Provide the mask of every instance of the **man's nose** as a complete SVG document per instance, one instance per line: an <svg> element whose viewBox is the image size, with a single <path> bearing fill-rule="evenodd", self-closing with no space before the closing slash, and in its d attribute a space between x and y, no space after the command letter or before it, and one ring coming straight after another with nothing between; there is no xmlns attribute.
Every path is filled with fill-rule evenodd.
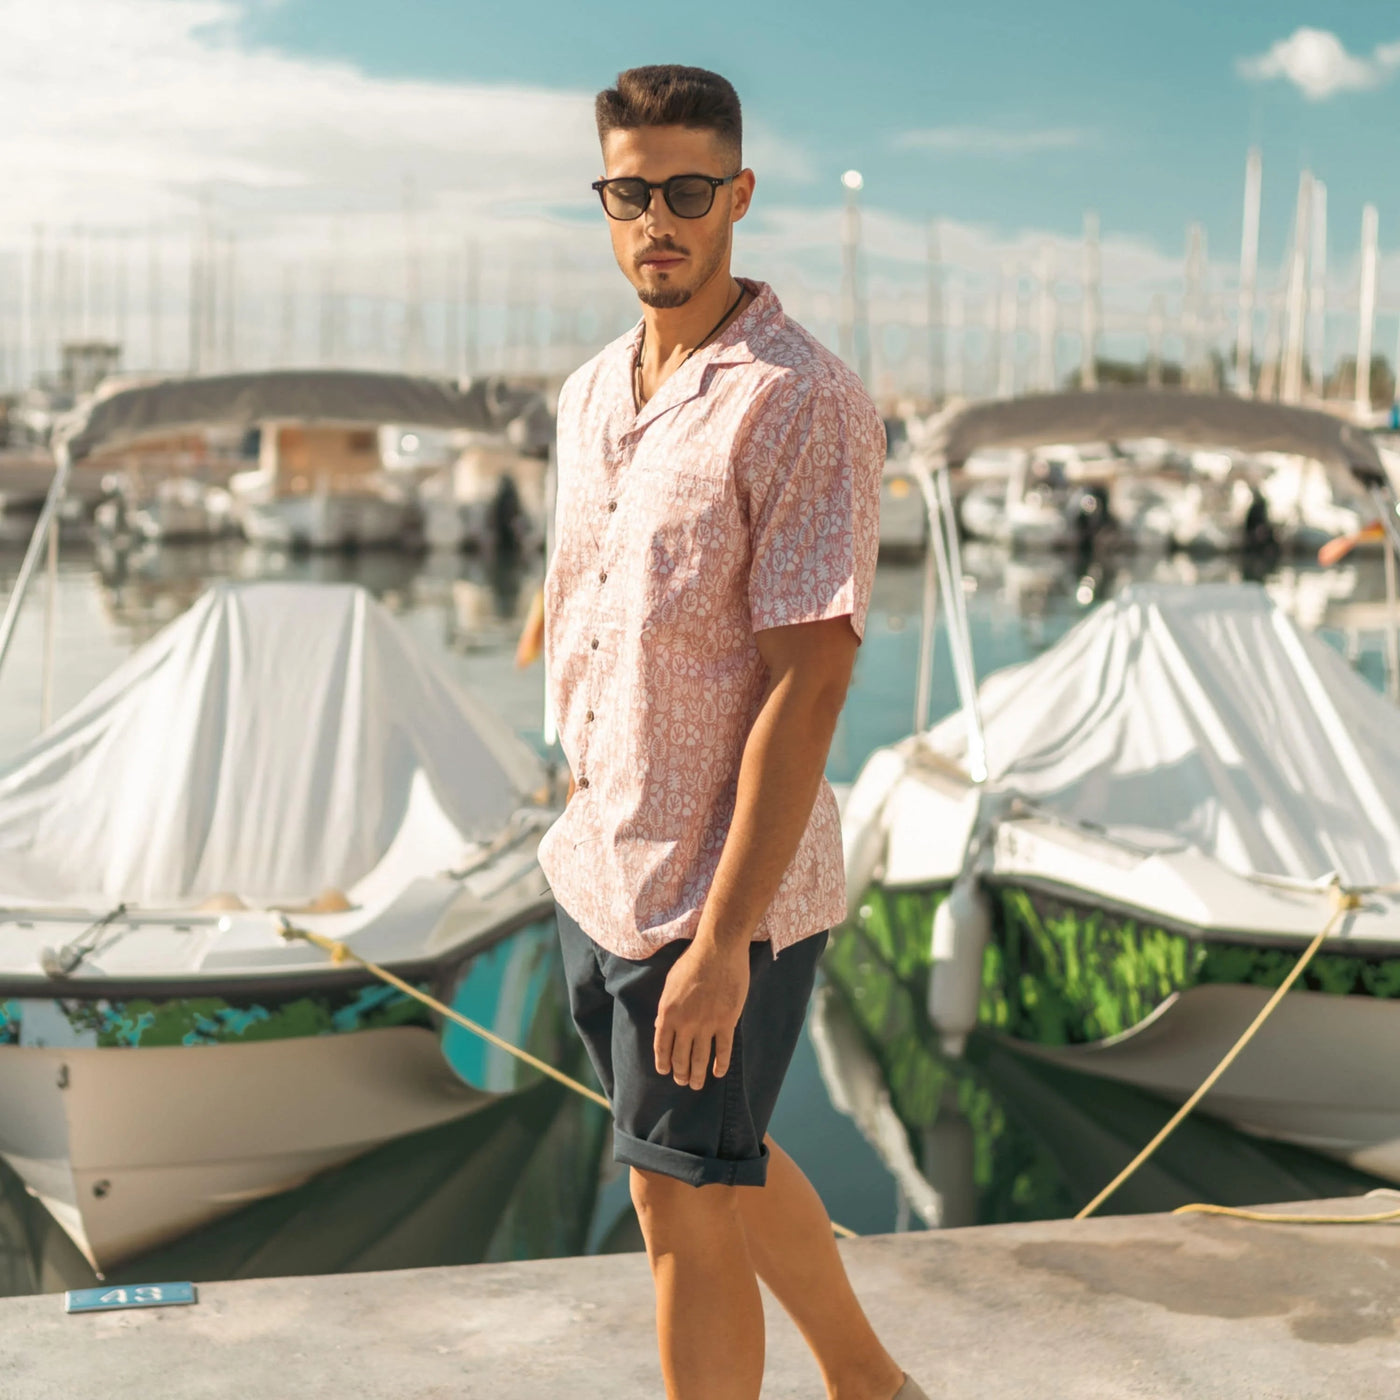
<svg viewBox="0 0 1400 1400"><path fill-rule="evenodd" d="M659 241L669 238L673 238L678 231L678 222L666 203L662 189L654 189L651 193L651 198L642 218L642 231L649 241Z"/></svg>

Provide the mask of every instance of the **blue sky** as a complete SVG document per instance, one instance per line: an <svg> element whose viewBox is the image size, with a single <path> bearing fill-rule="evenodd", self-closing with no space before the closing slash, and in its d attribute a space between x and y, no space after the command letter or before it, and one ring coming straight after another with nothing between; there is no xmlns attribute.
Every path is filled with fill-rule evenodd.
<svg viewBox="0 0 1400 1400"><path fill-rule="evenodd" d="M542 0L516 5L399 0L391 7L359 0L283 0L251 14L248 33L260 42L343 58L378 74L593 90L631 62L682 61L718 69L737 83L749 117L801 151L812 180L794 181L760 170L786 202L825 204L841 170L857 165L866 174L868 199L918 219L939 214L1013 231L1031 226L1073 233L1087 205L1099 208L1105 229L1134 233L1175 251L1193 217L1206 223L1215 250L1238 246L1243 160L1248 145L1260 144L1265 158L1264 248L1282 251L1300 167L1308 163L1328 182L1335 248L1341 255L1357 246L1362 202L1379 202L1383 230L1400 225L1400 184L1386 147L1400 131L1400 79L1311 101L1287 78L1247 81L1236 66L1306 26L1331 31L1354 56L1400 39L1400 5L1375 0L1317 3L1106 3L1102 0L850 4L819 0L758 5L722 0L683 9L607 3ZM908 132L942 131L932 148L900 143Z"/></svg>
<svg viewBox="0 0 1400 1400"><path fill-rule="evenodd" d="M792 312L833 340L839 279L840 172L861 169L865 265L882 355L918 382L929 220L939 219L945 284L965 295L971 358L986 357L1002 281L1028 306L1039 266L1048 266L1057 306L1059 367L1074 363L1084 210L1101 215L1105 348L1131 357L1145 353L1148 307L1159 297L1179 349L1186 225L1199 220L1208 237L1208 312L1219 340L1228 338L1238 272L1244 157L1252 143L1263 151L1262 304L1276 291L1302 167L1309 166L1328 187L1328 358L1355 346L1357 251L1363 202L1379 205L1382 254L1378 347L1392 354L1400 309L1400 187L1392 149L1400 126L1400 8L1394 1L1127 4L1090 0L948 4L715 1L683 11L618 3L319 0L0 0L0 361L22 369L36 357L25 306L53 299L62 268L70 331L116 329L118 296L151 309L131 353L172 363L184 343L193 250L215 247L239 312L238 353L256 364L333 352L362 358L404 336L411 285L424 305L431 364L453 364L447 309L472 264L483 292L482 357L493 367L525 367L531 334L563 363L627 325L637 308L613 266L589 182L598 166L590 97L624 65L682 60L726 72L742 93L759 198L739 237L739 270L772 280Z"/></svg>

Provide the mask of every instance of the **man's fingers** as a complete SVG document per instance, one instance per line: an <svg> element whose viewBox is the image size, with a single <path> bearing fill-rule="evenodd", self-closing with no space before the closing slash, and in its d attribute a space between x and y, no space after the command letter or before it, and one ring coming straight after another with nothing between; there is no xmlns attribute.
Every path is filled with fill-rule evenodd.
<svg viewBox="0 0 1400 1400"><path fill-rule="evenodd" d="M685 1087L689 1081L690 1068L692 1059L693 1033L687 1030L677 1031L671 1055L671 1071L676 1084Z"/></svg>
<svg viewBox="0 0 1400 1400"><path fill-rule="evenodd" d="M697 1037L693 1044L690 1064L689 1085L694 1091L702 1089L705 1082L712 1041L709 1036Z"/></svg>
<svg viewBox="0 0 1400 1400"><path fill-rule="evenodd" d="M654 1050L656 1070L659 1075L668 1075L671 1071L675 1037L673 1031L664 1021L658 1020L654 1040Z"/></svg>
<svg viewBox="0 0 1400 1400"><path fill-rule="evenodd" d="M714 1073L715 1078L723 1078L728 1072L731 1059L734 1035L732 1029L717 1034L715 1038Z"/></svg>

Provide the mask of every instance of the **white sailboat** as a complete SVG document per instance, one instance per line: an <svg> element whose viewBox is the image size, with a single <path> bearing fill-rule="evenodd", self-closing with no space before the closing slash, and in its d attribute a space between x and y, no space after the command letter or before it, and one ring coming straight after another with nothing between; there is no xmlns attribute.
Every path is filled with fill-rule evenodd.
<svg viewBox="0 0 1400 1400"><path fill-rule="evenodd" d="M1009 1035L1042 1056L1182 1099L1197 1086L1332 912L1338 889L1358 898L1314 966L1211 1095L1206 1107L1247 1131L1300 1143L1400 1180L1400 1093L1388 1067L1400 1046L1400 712L1252 585L1132 586L1039 657L976 682L947 512L933 520L962 709L930 729L925 699L912 736L871 756L846 799L843 816L853 933L872 920L927 971L929 1019L953 1052L977 1025ZM1029 445L1039 438L1160 435L1183 443L1305 453L1367 493L1400 547L1394 501L1370 439L1323 413L1204 396L1121 392L1054 396L970 409L926 449L941 477L983 444ZM937 504L951 493L930 485L926 497Z"/></svg>

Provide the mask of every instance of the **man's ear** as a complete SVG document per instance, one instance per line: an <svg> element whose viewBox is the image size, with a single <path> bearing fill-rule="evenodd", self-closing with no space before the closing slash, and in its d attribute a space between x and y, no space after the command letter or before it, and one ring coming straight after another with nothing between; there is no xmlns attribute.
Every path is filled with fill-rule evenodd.
<svg viewBox="0 0 1400 1400"><path fill-rule="evenodd" d="M734 192L732 221L736 222L745 216L751 204L756 181L755 173L746 167L736 177L731 187Z"/></svg>

